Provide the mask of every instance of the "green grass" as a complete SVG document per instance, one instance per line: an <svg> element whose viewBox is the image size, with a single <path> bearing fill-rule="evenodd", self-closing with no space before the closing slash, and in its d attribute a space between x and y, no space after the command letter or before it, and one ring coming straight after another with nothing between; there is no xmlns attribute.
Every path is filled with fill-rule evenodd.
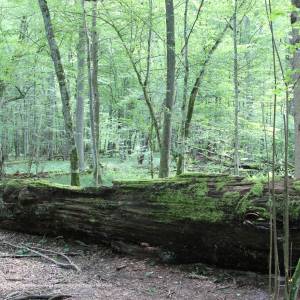
<svg viewBox="0 0 300 300"><path fill-rule="evenodd" d="M103 171L103 184L110 186L113 181L126 180L130 180L151 179L148 161L146 158L143 165L138 164L136 155L133 155L125 161L115 158L102 158L100 163L104 166ZM41 161L37 164L32 163L31 174L42 172L58 173L56 174L52 174L47 180L54 183L58 183L68 185L70 184L70 175L65 173L69 173L69 161L56 160L58 161ZM196 166L190 164L188 169L189 173L193 171L205 173L222 173L225 169L220 165L212 163L205 164L200 164ZM6 174L24 173L28 173L28 162L24 161L12 161L7 163L5 170ZM92 174L85 173L80 176L81 184L82 187L93 186L93 181ZM157 153L154 158L155 176L157 177L159 162L159 156ZM175 175L175 164L172 160L172 171L171 176Z"/></svg>
<svg viewBox="0 0 300 300"><path fill-rule="evenodd" d="M136 158L132 158L125 161L113 158L103 158L101 162L103 166L103 184L108 186L112 184L112 181L117 180L151 179L151 178L147 161L142 165L139 165ZM32 175L40 172L69 173L69 161L41 161L37 166L33 164L31 171ZM24 173L28 173L28 163L19 161L17 162L12 162L7 165L5 170L7 174ZM51 182L63 184L67 185L70 184L70 175L66 174L52 174L49 178L45 178ZM80 177L81 182L81 186L85 187L88 186L93 186L93 179L92 174L82 174ZM155 163L157 167L158 161L156 158Z"/></svg>
<svg viewBox="0 0 300 300"><path fill-rule="evenodd" d="M69 172L69 162L67 161L61 161L57 160L59 161L40 161L38 165L33 163L31 169L31 173L34 174L41 172ZM28 166L28 162L24 162L16 161L17 162L12 162L7 165L5 169L6 174L24 173L28 173L29 168Z"/></svg>

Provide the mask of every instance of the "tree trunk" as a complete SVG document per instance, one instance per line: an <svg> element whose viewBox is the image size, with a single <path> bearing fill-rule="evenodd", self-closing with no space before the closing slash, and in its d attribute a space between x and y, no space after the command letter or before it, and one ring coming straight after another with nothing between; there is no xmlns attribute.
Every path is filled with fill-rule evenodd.
<svg viewBox="0 0 300 300"><path fill-rule="evenodd" d="M1 143L0 144L0 181L5 174L4 163L4 155Z"/></svg>
<svg viewBox="0 0 300 300"><path fill-rule="evenodd" d="M186 114L184 122L184 131L182 134L182 143L185 144L190 132L190 125L191 125L195 102L198 94L199 90L201 84L206 71L206 69L213 56L214 52L215 52L222 41L229 27L229 25L227 24L216 40L214 44L211 49L210 49L204 62L200 69L198 77L196 79L192 89L190 93L186 110ZM184 157L183 155L179 155L177 163L177 172L178 176L182 172L184 164Z"/></svg>
<svg viewBox="0 0 300 300"><path fill-rule="evenodd" d="M292 3L294 10L291 15L292 30L292 34L291 43L294 46L293 51L292 64L294 84L294 102L295 110L294 114L295 134L295 176L298 180L300 177L300 84L299 80L300 72L299 73L300 65L300 50L298 46L300 41L299 26L299 11L300 5L299 1L292 0Z"/></svg>
<svg viewBox="0 0 300 300"><path fill-rule="evenodd" d="M82 0L82 4L84 23L84 27L86 40L87 50L87 64L88 74L89 96L89 114L90 118L91 138L92 149L93 161L93 176L96 187L101 181L100 172L99 174L98 152L96 138L95 114L95 107L94 103L95 97L94 99L95 94L93 81L93 75L95 75L92 70L91 51L89 34L87 26L85 9L84 0Z"/></svg>
<svg viewBox="0 0 300 300"><path fill-rule="evenodd" d="M92 20L91 44L91 63L92 65L91 80L93 95L94 120L95 132L95 146L97 153L97 172L95 176L97 176L97 184L102 182L102 179L99 159L100 147L100 101L98 83L98 54L99 48L97 26L97 1L93 1Z"/></svg>
<svg viewBox="0 0 300 300"><path fill-rule="evenodd" d="M186 144L185 146L186 140L184 134L185 129L186 113L186 108L188 93L189 66L188 49L189 51L188 45L189 47L188 38L188 12L189 0L185 1L184 24L184 31L183 29L185 47L184 47L183 51L184 71L184 76L183 97L181 111L182 118L181 123L179 142L179 151L177 163L177 167L176 174L178 175L182 174L185 170L185 154Z"/></svg>
<svg viewBox="0 0 300 300"><path fill-rule="evenodd" d="M54 148L55 138L54 134L55 128L55 123L56 103L56 90L55 79L55 75L52 71L49 75L48 97L49 101L49 109L48 114L49 112L48 121L48 160L51 160L50 161L54 159Z"/></svg>
<svg viewBox="0 0 300 300"><path fill-rule="evenodd" d="M152 28L152 0L149 0L149 32L148 36L147 59L147 66L145 79L142 78L142 73L139 69L137 65L136 60L133 56L132 50L128 47L126 42L121 32L114 23L110 22L108 23L115 31L120 39L132 66L143 92L145 102L149 110L149 113L152 120L155 131L159 149L161 149L161 145L160 128L158 120L155 113L154 106L152 102L151 95L149 91L149 81L150 73L151 55L152 33L153 29Z"/></svg>
<svg viewBox="0 0 300 300"><path fill-rule="evenodd" d="M78 152L79 160L79 165L80 171L84 171L85 167L84 146L84 93L85 71L85 60L86 48L85 37L84 24L84 20L82 20L79 26L79 37L77 47L77 70L76 93L76 144Z"/></svg>
<svg viewBox="0 0 300 300"><path fill-rule="evenodd" d="M96 147L98 152L99 152L99 148L100 126L100 101L98 85L98 47L99 49L97 26L97 1L93 1L92 19L91 42L91 52L92 74L92 79L93 91L94 105L95 125L95 129Z"/></svg>
<svg viewBox="0 0 300 300"><path fill-rule="evenodd" d="M173 0L165 0L166 14L166 18L167 52L167 77L166 96L164 110L164 115L163 132L161 144L160 155L160 163L159 176L162 178L169 176L169 168L170 154L171 142L172 122L171 124L173 106L175 97L175 37L174 10L173 4Z"/></svg>
<svg viewBox="0 0 300 300"><path fill-rule="evenodd" d="M50 50L51 55L55 69L56 74L60 89L62 104L62 110L64 119L66 135L69 146L69 152L71 172L71 185L79 186L80 184L79 173L78 158L73 129L70 104L70 97L69 92L67 86L66 78L63 66L61 60L60 52L55 39L53 28L51 20L50 14L46 0L39 0L39 4L41 12L43 17L46 34Z"/></svg>
<svg viewBox="0 0 300 300"><path fill-rule="evenodd" d="M239 98L238 75L238 64L237 33L237 17L238 1L236 0L234 2L233 26L233 46L234 58L233 56L234 62L233 73L234 95L234 108L235 106L234 113L234 173L235 175L239 175L239 160L240 162L239 155L239 124L238 120L239 116Z"/></svg>
<svg viewBox="0 0 300 300"><path fill-rule="evenodd" d="M232 177L225 175L216 175L186 174L172 179L126 182L119 182L110 188L71 188L40 181L29 181L13 180L0 184L0 197L3 201L0 210L0 226L7 229L44 235L64 235L85 241L106 243L122 250L126 249L125 245L133 245L128 249L139 249L138 246L148 244L163 261L182 263L202 262L223 267L264 272L268 272L269 238L269 222L268 187L260 182L250 182L240 177ZM300 254L300 182L290 182L291 212L291 265L295 267ZM278 225L279 235L278 240L281 265L283 256L282 251L282 219L284 192L284 185L281 181L276 183L275 191L278 202Z"/></svg>

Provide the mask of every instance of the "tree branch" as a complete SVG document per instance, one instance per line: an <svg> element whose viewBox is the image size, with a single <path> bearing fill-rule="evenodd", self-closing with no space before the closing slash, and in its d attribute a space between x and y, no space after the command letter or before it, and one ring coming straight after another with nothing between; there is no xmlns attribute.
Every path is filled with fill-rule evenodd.
<svg viewBox="0 0 300 300"><path fill-rule="evenodd" d="M22 99L24 99L26 96L31 87L26 88L26 89L27 90L23 91L17 86L14 87L17 89L17 90L19 94L20 95L4 100L3 99L0 103L0 108L1 108L5 105L12 102Z"/></svg>

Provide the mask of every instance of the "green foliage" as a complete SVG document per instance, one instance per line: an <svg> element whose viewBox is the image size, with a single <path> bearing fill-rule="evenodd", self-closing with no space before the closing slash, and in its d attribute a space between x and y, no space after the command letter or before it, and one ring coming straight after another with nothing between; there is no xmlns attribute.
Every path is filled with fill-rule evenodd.
<svg viewBox="0 0 300 300"><path fill-rule="evenodd" d="M20 0L16 1L1 1L2 17L0 26L0 143L4 145L10 160L33 160L32 173L56 171L68 173L68 163L55 161L45 162L53 145L54 155L61 156L66 150L64 130L58 84L55 79L53 66L48 50L42 20L37 1ZM97 23L100 42L98 83L101 96L101 132L100 161L109 166L104 169L104 184L111 184L112 180L150 178L149 170L150 156L149 143L145 146L151 127L149 111L143 97L143 92L125 47L130 51L143 82L147 65L148 31L150 23L148 3L122 0L100 2ZM265 172L270 170L266 165L266 142L270 149L272 130L272 98L274 91L278 97L278 112L284 101L284 84L280 81L275 92L270 70L272 60L271 41L263 1L252 5L241 6L238 14L239 24L238 58L239 70L240 114L239 118L240 132L240 155L242 164L255 165L259 170L245 173ZM233 151L234 114L232 73L233 67L231 30L228 30L207 66L195 104L190 136L186 142L187 152L186 164L188 171L200 170L204 173L231 171ZM189 53L190 71L188 83L188 96L191 91L196 79L211 48L232 14L232 4L225 1L214 2L206 1L189 39ZM78 27L81 17L80 1L71 2L67 7L63 1L51 0L49 6L72 97L71 106L75 116L76 90ZM149 92L154 111L160 125L162 120L162 105L165 92L165 75L166 71L164 5L163 1L153 1L152 38L150 65ZM181 57L181 51L184 44L182 35L184 5L179 5L175 12L176 27L177 83L177 96L173 114L173 140L172 154L175 158L179 148L178 134L181 124L184 74ZM272 17L277 39L285 42L289 29L288 12L291 8L288 0L274 2ZM276 149L278 164L282 166L284 140L282 132L283 124L282 118L277 118L276 127L277 140ZM85 115L85 141L87 163L91 163L90 123ZM28 173L28 164L6 166L7 173ZM188 29L197 15L198 4L189 2ZM159 150L154 132L152 138L155 160L153 173L157 172ZM13 101L1 106L2 101L19 96L16 86L22 91L28 91L24 99ZM140 167L132 163L146 146L144 166ZM70 183L66 174L58 174L50 178L54 182ZM82 186L93 185L91 175L85 174L81 176ZM277 43L279 54L284 57L289 46L285 43ZM86 1L87 23L91 25L91 3ZM294 74L284 65L286 80L290 80ZM289 157L293 155L293 139L290 138ZM223 183L219 181L216 188L221 191ZM88 114L88 102L85 96L85 110ZM116 29L121 30L123 42L118 35ZM290 133L294 131L293 122L290 122ZM252 192L260 193L259 185ZM110 143L115 146L114 150L108 149ZM1 92L1 83L5 86ZM195 153L200 153L200 160Z"/></svg>
<svg viewBox="0 0 300 300"><path fill-rule="evenodd" d="M250 191L253 195L258 196L262 195L264 188L264 184L262 182L258 182L254 184Z"/></svg>
<svg viewBox="0 0 300 300"><path fill-rule="evenodd" d="M296 191L300 192L300 181L298 180L296 181L294 181L293 186Z"/></svg>

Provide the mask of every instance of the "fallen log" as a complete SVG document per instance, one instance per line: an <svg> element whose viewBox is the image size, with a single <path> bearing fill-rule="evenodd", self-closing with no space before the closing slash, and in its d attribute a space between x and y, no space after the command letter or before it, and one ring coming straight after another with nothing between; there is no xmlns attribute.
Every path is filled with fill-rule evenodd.
<svg viewBox="0 0 300 300"><path fill-rule="evenodd" d="M222 267L264 272L268 271L269 239L269 197L267 184L260 180L253 181L238 177L219 175L186 174L172 179L142 181L116 182L113 187L97 188L81 188L50 184L46 181L18 180L3 181L0 185L0 228L36 234L62 235L88 242L106 243L119 250L136 253L138 248L159 256L163 261L181 263L202 262ZM291 206L291 256L292 266L295 266L300 256L300 182L291 181L289 185ZM283 182L278 181L275 188L278 209L279 251L282 264L282 222Z"/></svg>

